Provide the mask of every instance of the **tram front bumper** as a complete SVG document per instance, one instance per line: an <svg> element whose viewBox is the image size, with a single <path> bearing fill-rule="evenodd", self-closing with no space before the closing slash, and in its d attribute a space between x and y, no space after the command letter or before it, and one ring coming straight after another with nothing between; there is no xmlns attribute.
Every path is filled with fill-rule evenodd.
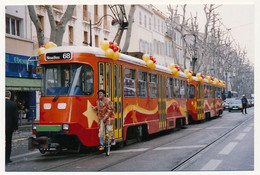
<svg viewBox="0 0 260 175"><path fill-rule="evenodd" d="M49 147L49 141L48 137L41 137L37 138L29 137L28 142L28 150L33 151L35 148L42 149L40 148L45 149L47 150Z"/></svg>

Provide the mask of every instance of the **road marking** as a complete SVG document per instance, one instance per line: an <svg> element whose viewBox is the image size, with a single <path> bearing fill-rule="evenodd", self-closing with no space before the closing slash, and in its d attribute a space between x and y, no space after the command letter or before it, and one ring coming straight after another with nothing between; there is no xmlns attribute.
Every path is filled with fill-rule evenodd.
<svg viewBox="0 0 260 175"><path fill-rule="evenodd" d="M247 132L249 132L251 129L251 127L247 127L242 131Z"/></svg>
<svg viewBox="0 0 260 175"><path fill-rule="evenodd" d="M137 149L133 149L123 150L113 151L113 153L121 153L134 152L140 152L148 150L150 148L141 148Z"/></svg>
<svg viewBox="0 0 260 175"><path fill-rule="evenodd" d="M217 160L213 159L211 160L205 165L200 169L202 170L215 170L219 165L222 161L223 160Z"/></svg>
<svg viewBox="0 0 260 175"><path fill-rule="evenodd" d="M188 129L184 129L187 130L198 130L203 128L186 128Z"/></svg>
<svg viewBox="0 0 260 175"><path fill-rule="evenodd" d="M16 155L17 156L12 156L10 157L14 159L27 156L32 155L40 152L38 151L34 151L32 152L27 153Z"/></svg>
<svg viewBox="0 0 260 175"><path fill-rule="evenodd" d="M219 154L228 155L234 148L238 143L236 142L231 142L223 148L219 153Z"/></svg>
<svg viewBox="0 0 260 175"><path fill-rule="evenodd" d="M246 135L246 133L241 133L234 139L237 140L242 140Z"/></svg>
<svg viewBox="0 0 260 175"><path fill-rule="evenodd" d="M207 146L205 145L194 145L190 146L182 146L168 147L159 147L152 150L167 150L176 149L180 149L195 148L201 148Z"/></svg>

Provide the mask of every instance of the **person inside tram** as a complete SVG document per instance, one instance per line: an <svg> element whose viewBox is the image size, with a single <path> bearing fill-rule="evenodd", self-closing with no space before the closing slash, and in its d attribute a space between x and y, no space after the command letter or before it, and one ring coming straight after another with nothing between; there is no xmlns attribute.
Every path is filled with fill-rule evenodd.
<svg viewBox="0 0 260 175"><path fill-rule="evenodd" d="M102 150L104 149L103 138L104 140L104 128L105 126L108 132L111 137L112 141L111 145L115 145L115 142L113 130L114 115L113 108L113 103L107 97L106 99L106 94L105 90L102 89L97 92L98 96L98 99L96 103L96 106L92 106L93 110L97 111L97 113L99 120L99 134L98 134L100 146L99 149Z"/></svg>

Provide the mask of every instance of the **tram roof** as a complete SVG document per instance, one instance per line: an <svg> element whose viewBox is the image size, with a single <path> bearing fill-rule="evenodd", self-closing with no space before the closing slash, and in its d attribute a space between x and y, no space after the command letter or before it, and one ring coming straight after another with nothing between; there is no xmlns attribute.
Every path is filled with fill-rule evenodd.
<svg viewBox="0 0 260 175"><path fill-rule="evenodd" d="M105 53L101 48L86 46L58 46L60 47L55 47L47 49L42 51L43 54L48 53L64 52L79 53L89 53L94 55L97 57L106 57L105 54ZM137 65L141 66L146 67L145 61L144 61L141 59L128 55L120 53L119 52L120 57L119 60L123 61ZM171 74L171 70L168 68L157 64L155 70ZM180 77L187 78L186 74L184 72L180 72ZM198 81L198 78L195 76L193 76L193 80ZM210 82L206 79L203 80L208 83ZM216 83L214 82L213 84L215 85Z"/></svg>

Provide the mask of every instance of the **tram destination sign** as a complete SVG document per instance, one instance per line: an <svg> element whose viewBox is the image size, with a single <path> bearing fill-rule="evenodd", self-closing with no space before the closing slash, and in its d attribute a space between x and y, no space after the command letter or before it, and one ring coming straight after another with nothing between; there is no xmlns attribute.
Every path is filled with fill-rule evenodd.
<svg viewBox="0 0 260 175"><path fill-rule="evenodd" d="M46 61L61 60L71 60L72 58L72 54L69 52L61 52L57 53L46 53L45 60L46 58Z"/></svg>

